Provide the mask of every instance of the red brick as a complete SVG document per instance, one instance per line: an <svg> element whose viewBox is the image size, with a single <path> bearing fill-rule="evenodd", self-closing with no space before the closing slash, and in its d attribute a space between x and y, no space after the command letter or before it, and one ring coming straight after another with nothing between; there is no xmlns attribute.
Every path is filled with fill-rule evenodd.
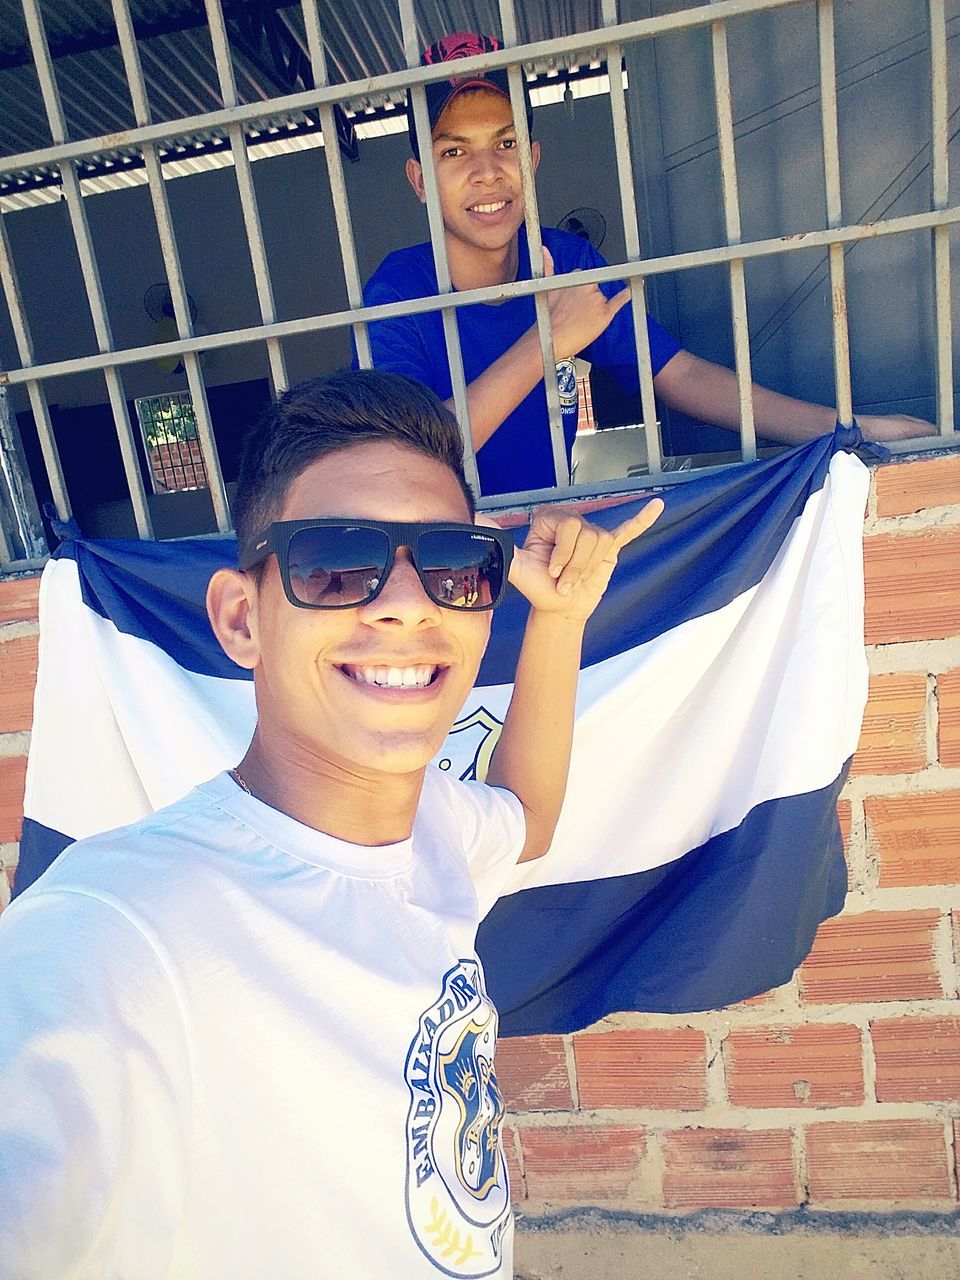
<svg viewBox="0 0 960 1280"><path fill-rule="evenodd" d="M926 678L925 674L882 674L870 676L868 700L860 739L851 769L851 774L886 774L916 771L926 766L925 724Z"/></svg>
<svg viewBox="0 0 960 1280"><path fill-rule="evenodd" d="M869 836L880 861L880 882L881 887L960 883L960 789L951 791L867 797L865 808Z"/></svg>
<svg viewBox="0 0 960 1280"><path fill-rule="evenodd" d="M852 806L850 801L845 799L840 799L837 805L837 813L842 837L845 850L850 846L852 823Z"/></svg>
<svg viewBox="0 0 960 1280"><path fill-rule="evenodd" d="M0 623L15 621L36 621L38 617L39 576L12 578L0 580Z"/></svg>
<svg viewBox="0 0 960 1280"><path fill-rule="evenodd" d="M856 1105L864 1100L861 1042L858 1028L844 1023L782 1027L749 1028L730 1033L724 1044L729 1099L732 1104L747 1107L828 1107Z"/></svg>
<svg viewBox="0 0 960 1280"><path fill-rule="evenodd" d="M701 1109L706 1103L706 1040L703 1032L686 1028L611 1031L603 1033L579 1035L573 1038L580 1105L585 1108L620 1107L641 1107Z"/></svg>
<svg viewBox="0 0 960 1280"><path fill-rule="evenodd" d="M925 459L879 467L875 472L878 516L883 517L911 514L931 507L960 504L960 456L955 454L945 457Z"/></svg>
<svg viewBox="0 0 960 1280"><path fill-rule="evenodd" d="M23 810L23 797L26 767L26 757L0 757L0 843L13 842L19 839Z"/></svg>
<svg viewBox="0 0 960 1280"><path fill-rule="evenodd" d="M508 1108L514 1111L573 1109L573 1099L563 1041L560 1036L543 1036L506 1038L499 1041L496 1056L497 1077Z"/></svg>
<svg viewBox="0 0 960 1280"><path fill-rule="evenodd" d="M0 732L28 730L32 723L33 699L37 672L38 636L27 636L12 639L0 644Z"/></svg>
<svg viewBox="0 0 960 1280"><path fill-rule="evenodd" d="M876 1095L880 1102L954 1100L960 1099L960 1018L915 1016L876 1021L870 1025L876 1060Z"/></svg>
<svg viewBox="0 0 960 1280"><path fill-rule="evenodd" d="M960 669L942 673L937 680L938 724L938 761L945 766L960 766Z"/></svg>
<svg viewBox="0 0 960 1280"><path fill-rule="evenodd" d="M943 1124L933 1121L909 1119L813 1124L805 1130L810 1200L815 1203L841 1200L896 1201L946 1198L951 1196L951 1180Z"/></svg>
<svg viewBox="0 0 960 1280"><path fill-rule="evenodd" d="M871 912L837 917L821 925L810 954L800 969L800 991L806 1003L851 1003L881 1000L935 998L944 995L933 952L933 937L940 915L936 909L909 911Z"/></svg>
<svg viewBox="0 0 960 1280"><path fill-rule="evenodd" d="M727 1129L691 1129L665 1134L664 1204L670 1208L728 1207L732 1208L785 1207L795 1205L797 1199L790 1131L786 1130L746 1131Z"/></svg>
<svg viewBox="0 0 960 1280"><path fill-rule="evenodd" d="M867 643L872 644L950 637L960 630L960 527L942 527L918 532L871 536L864 540L864 556L866 595L865 632Z"/></svg>
<svg viewBox="0 0 960 1280"><path fill-rule="evenodd" d="M557 1128L520 1128L527 1194L528 1199L585 1205L626 1199L638 1174L646 1149L644 1129L633 1126L591 1126L572 1124Z"/></svg>

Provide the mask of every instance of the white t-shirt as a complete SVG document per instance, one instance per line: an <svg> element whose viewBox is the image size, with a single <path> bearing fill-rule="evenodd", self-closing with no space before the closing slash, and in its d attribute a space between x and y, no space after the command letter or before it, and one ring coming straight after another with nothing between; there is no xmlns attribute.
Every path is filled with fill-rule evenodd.
<svg viewBox="0 0 960 1280"><path fill-rule="evenodd" d="M497 1024L474 947L478 922L497 898L522 848L525 822L517 799L505 791L455 781L429 767L412 838L384 847L359 847L322 835L243 793L225 773L132 827L75 844L0 919L0 1097L0 1276L11 1280L300 1279L404 1280L409 1278L512 1276L512 1221L499 1128L503 1109L492 1066Z"/></svg>

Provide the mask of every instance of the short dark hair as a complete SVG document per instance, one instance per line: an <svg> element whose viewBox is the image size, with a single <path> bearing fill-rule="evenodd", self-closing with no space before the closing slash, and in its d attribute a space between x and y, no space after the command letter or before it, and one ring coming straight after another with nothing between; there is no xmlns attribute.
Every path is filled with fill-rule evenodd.
<svg viewBox="0 0 960 1280"><path fill-rule="evenodd" d="M430 457L447 466L458 480L472 519L476 501L464 475L463 442L456 418L428 388L404 375L373 370L343 370L303 382L287 390L270 406L244 439L237 487L232 509L239 547L280 516L291 485L306 468L323 456L360 444L378 441L393 443Z"/></svg>

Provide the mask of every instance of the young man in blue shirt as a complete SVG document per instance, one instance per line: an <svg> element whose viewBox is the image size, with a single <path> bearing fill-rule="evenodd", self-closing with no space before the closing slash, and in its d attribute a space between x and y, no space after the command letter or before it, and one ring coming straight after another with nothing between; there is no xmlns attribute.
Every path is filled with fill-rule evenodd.
<svg viewBox="0 0 960 1280"><path fill-rule="evenodd" d="M426 85L427 104L452 283L460 291L531 278L516 138L505 70L494 70ZM551 486L554 478L541 353L532 297L457 308L474 446L483 494ZM638 381L629 291L617 284L577 286L548 294L568 457L576 431L577 405L571 363L575 355L612 372L626 394L636 393ZM736 431L739 424L739 397L734 373L688 353L652 319L647 320L656 392L665 403L693 417ZM369 327L374 366L406 374L426 383L452 408L452 390L440 311L373 322ZM753 385L757 435L783 443L800 443L833 430L836 410L796 399ZM364 289L364 304L376 305L429 296L438 292L431 245L427 242L389 254ZM585 240L545 227L542 232L548 274L605 266L605 261ZM424 54L424 64L455 61L499 48L491 37L459 32L436 43ZM933 433L930 424L909 416L861 416L858 421L867 438L886 441ZM421 201L425 201L424 179L411 116L412 157L406 165L407 178ZM531 142L534 169L540 161L540 143Z"/></svg>

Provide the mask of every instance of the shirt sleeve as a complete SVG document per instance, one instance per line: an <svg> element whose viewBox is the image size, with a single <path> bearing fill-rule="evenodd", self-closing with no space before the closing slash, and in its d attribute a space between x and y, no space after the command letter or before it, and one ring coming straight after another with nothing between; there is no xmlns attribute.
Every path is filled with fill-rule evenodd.
<svg viewBox="0 0 960 1280"><path fill-rule="evenodd" d="M379 370L403 374L425 384L434 390L431 360L425 346L421 330L414 315L405 315L368 323L367 328L374 367ZM364 306L384 305L404 301L400 293L393 287L375 276L365 286L363 296ZM354 345L354 368L358 367L356 350Z"/></svg>
<svg viewBox="0 0 960 1280"><path fill-rule="evenodd" d="M448 777L437 770L431 770L436 788L440 790L458 835L478 901L480 920L488 913L501 894L522 852L526 837L526 823L522 805L515 795L506 789L475 782L463 782Z"/></svg>
<svg viewBox="0 0 960 1280"><path fill-rule="evenodd" d="M581 353L584 359L610 370L615 375L625 394L635 394L639 389L635 335L631 308L629 304L620 309L605 331ZM647 326L653 373L657 374L682 348L679 342L648 315ZM603 257L587 242L583 242L583 259L579 265L581 269L591 269L608 265ZM626 282L620 280L600 285L603 293L609 298L620 292Z"/></svg>
<svg viewBox="0 0 960 1280"><path fill-rule="evenodd" d="M119 911L94 896L57 890L18 899L0 919L0 963L4 976L4 1007L0 1027L0 1089L6 1104L0 1110L0 1255L4 1272L21 1280L48 1280L52 1277L99 1280L106 1276L133 1276L146 1280L168 1276L186 1186L186 1128L190 1116L189 1073L183 1025L170 979L150 943Z"/></svg>

